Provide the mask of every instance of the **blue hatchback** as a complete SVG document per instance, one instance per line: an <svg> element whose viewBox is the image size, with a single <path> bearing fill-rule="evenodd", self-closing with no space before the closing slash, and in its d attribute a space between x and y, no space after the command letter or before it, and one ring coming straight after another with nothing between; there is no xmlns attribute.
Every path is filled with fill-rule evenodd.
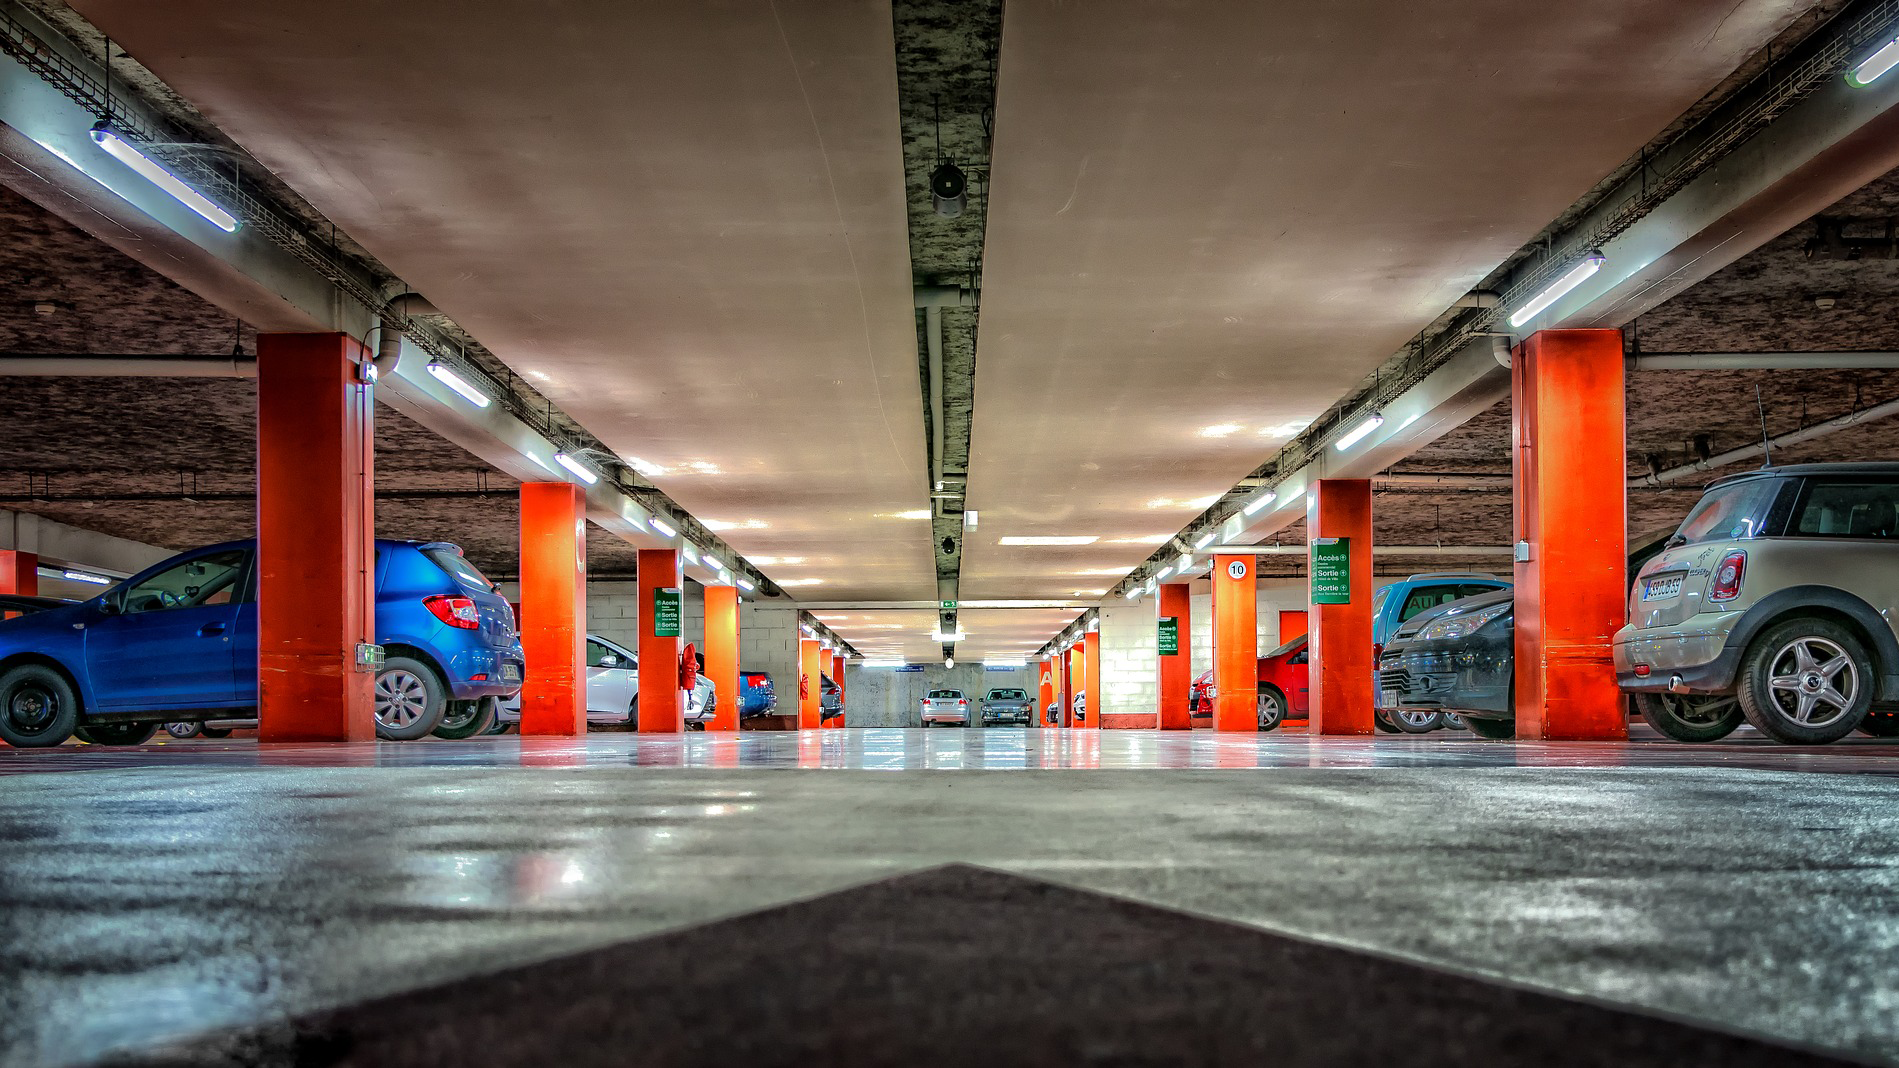
<svg viewBox="0 0 1899 1068"><path fill-rule="evenodd" d="M140 744L163 722L196 722L256 715L258 636L253 540L208 546L162 562L90 600L0 622L0 739L20 748L58 745L74 734L102 744ZM454 544L376 541L376 634L387 655L375 681L377 733L386 738L465 737L487 727L496 699L520 690L525 665L510 606Z"/></svg>

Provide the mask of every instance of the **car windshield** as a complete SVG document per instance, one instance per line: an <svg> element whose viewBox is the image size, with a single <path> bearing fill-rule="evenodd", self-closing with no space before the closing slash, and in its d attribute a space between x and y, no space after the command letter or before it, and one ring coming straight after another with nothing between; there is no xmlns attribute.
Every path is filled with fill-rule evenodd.
<svg viewBox="0 0 1899 1068"><path fill-rule="evenodd" d="M957 699L963 696L960 691L949 689L931 691L928 695L929 699Z"/></svg>
<svg viewBox="0 0 1899 1068"><path fill-rule="evenodd" d="M1020 689L992 689L989 693L989 697L994 700L1018 700L1027 698L1026 692Z"/></svg>
<svg viewBox="0 0 1899 1068"><path fill-rule="evenodd" d="M1708 490L1684 520L1671 541L1677 545L1753 538L1763 523L1782 480L1773 478L1756 478Z"/></svg>
<svg viewBox="0 0 1899 1068"><path fill-rule="evenodd" d="M427 557L441 568L467 585L485 591L491 591L495 586L477 568L460 554L450 549L442 547L433 547L421 550Z"/></svg>

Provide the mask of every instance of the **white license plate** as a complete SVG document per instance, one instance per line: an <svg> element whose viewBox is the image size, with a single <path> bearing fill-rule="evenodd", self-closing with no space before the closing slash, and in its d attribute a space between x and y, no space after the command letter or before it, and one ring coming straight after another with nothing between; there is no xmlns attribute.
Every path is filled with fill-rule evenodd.
<svg viewBox="0 0 1899 1068"><path fill-rule="evenodd" d="M521 677L521 672L519 667L511 663L504 663L501 668L501 676L504 681L519 681Z"/></svg>
<svg viewBox="0 0 1899 1068"><path fill-rule="evenodd" d="M1645 580L1642 599L1646 601L1671 598L1677 596L1681 591L1685 575L1678 573L1669 575L1658 576Z"/></svg>
<svg viewBox="0 0 1899 1068"><path fill-rule="evenodd" d="M1401 704L1401 695L1399 690L1386 689L1381 692L1380 706L1388 708L1397 707Z"/></svg>

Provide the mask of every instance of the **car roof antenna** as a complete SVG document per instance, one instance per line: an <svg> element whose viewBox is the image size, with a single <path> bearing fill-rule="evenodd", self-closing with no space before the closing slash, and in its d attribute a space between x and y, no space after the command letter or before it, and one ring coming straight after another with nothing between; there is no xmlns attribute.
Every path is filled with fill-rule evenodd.
<svg viewBox="0 0 1899 1068"><path fill-rule="evenodd" d="M1764 405L1760 386L1757 382L1756 389L1757 409L1760 419L1763 439L1764 469L1772 466L1772 441L1769 435L1764 412Z"/></svg>

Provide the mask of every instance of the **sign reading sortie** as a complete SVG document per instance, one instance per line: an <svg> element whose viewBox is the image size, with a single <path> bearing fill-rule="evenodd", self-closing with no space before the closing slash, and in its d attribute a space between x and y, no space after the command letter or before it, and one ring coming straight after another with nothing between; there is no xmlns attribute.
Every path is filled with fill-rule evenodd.
<svg viewBox="0 0 1899 1068"><path fill-rule="evenodd" d="M1173 656L1179 654L1179 624L1178 617L1169 616L1158 619L1158 653L1163 656Z"/></svg>
<svg viewBox="0 0 1899 1068"><path fill-rule="evenodd" d="M681 614L682 592L681 588L655 588L653 592L653 636L658 637L671 637L676 638L681 636Z"/></svg>
<svg viewBox="0 0 1899 1068"><path fill-rule="evenodd" d="M1343 605L1351 602L1350 538L1321 538L1313 540L1311 548L1312 556L1310 572L1310 601L1316 605Z"/></svg>

